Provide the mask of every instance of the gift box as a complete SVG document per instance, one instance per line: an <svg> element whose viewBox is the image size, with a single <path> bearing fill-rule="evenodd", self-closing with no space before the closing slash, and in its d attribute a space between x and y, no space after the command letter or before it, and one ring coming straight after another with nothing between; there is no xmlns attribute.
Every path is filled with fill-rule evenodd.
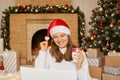
<svg viewBox="0 0 120 80"><path fill-rule="evenodd" d="M104 65L100 65L100 67L90 66L89 67L90 76L94 78L96 78L100 80L102 79L103 66Z"/></svg>
<svg viewBox="0 0 120 80"><path fill-rule="evenodd" d="M0 38L0 51L1 53L4 49L4 47L3 38Z"/></svg>
<svg viewBox="0 0 120 80"><path fill-rule="evenodd" d="M6 74L6 71L4 70L0 70L0 75L2 75Z"/></svg>
<svg viewBox="0 0 120 80"><path fill-rule="evenodd" d="M111 74L112 75L116 75L120 76L120 67L114 67L104 66L104 73Z"/></svg>
<svg viewBox="0 0 120 80"><path fill-rule="evenodd" d="M3 58L1 54L0 56L0 66L4 65L3 64Z"/></svg>
<svg viewBox="0 0 120 80"><path fill-rule="evenodd" d="M105 56L105 66L118 67L120 67L120 56Z"/></svg>
<svg viewBox="0 0 120 80"><path fill-rule="evenodd" d="M120 52L113 51L109 51L111 52L108 52L108 56L120 56Z"/></svg>
<svg viewBox="0 0 120 80"><path fill-rule="evenodd" d="M120 76L112 75L104 73L102 75L102 80L120 80Z"/></svg>
<svg viewBox="0 0 120 80"><path fill-rule="evenodd" d="M4 51L3 54L3 62L5 69L7 73L13 73L18 71L19 69L19 53L13 50L9 50L11 51Z"/></svg>
<svg viewBox="0 0 120 80"><path fill-rule="evenodd" d="M101 56L100 49L96 48L88 48L87 51L87 57L91 57L96 58Z"/></svg>
<svg viewBox="0 0 120 80"><path fill-rule="evenodd" d="M103 58L99 57L97 58L87 58L88 64L90 66L97 66L97 67L101 65L102 59Z"/></svg>

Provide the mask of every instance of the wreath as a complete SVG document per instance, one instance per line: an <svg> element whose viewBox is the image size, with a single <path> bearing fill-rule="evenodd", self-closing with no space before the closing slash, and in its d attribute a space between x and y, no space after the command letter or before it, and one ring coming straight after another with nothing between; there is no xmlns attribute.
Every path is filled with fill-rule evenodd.
<svg viewBox="0 0 120 80"><path fill-rule="evenodd" d="M59 13L64 13L62 14L67 13L71 13L76 14L74 13L78 14L78 37L79 41L78 39L79 46L81 46L82 40L83 36L84 38L85 28L85 19L84 14L79 8L78 6L75 10L73 7L74 6L70 6L66 4L67 5L60 5L62 6L58 5L54 5L50 6L48 5L42 6L36 5L38 6L27 5L23 6L23 5L12 6L8 7L9 8L4 10L6 11L3 11L3 13L1 21L1 30L0 28L1 32L1 38L5 39L4 40L4 49L9 49L9 50L11 49L9 41L10 41L10 32L9 28L10 30L9 26L10 28L9 21L10 23L9 19L10 21L9 17L10 19L10 14L19 14L19 13L23 14L21 13L26 14L33 14L48 13L52 13L50 14Z"/></svg>

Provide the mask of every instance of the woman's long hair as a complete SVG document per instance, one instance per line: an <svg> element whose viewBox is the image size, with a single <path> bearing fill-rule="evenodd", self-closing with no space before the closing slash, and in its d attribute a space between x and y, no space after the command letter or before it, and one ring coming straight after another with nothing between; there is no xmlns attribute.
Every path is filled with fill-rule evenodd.
<svg viewBox="0 0 120 80"><path fill-rule="evenodd" d="M68 36L68 40L67 49L65 53L63 55L60 51L59 48L55 43L53 39L51 39L51 48L50 52L53 58L54 57L56 60L56 62L60 62L64 59L67 61L71 61L72 59L72 48L75 47L72 43L72 41L69 35Z"/></svg>

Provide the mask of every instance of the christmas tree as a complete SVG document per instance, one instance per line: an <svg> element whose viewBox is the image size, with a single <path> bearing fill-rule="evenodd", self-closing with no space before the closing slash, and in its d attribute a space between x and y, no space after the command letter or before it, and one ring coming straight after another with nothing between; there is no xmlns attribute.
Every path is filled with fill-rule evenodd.
<svg viewBox="0 0 120 80"><path fill-rule="evenodd" d="M89 48L98 48L103 52L105 53L103 54L108 54L109 51L116 51L120 52L120 0L98 0L97 4L98 4L96 8L93 11L92 9L92 13L91 22L90 20L89 24L91 27L91 29L89 31L90 35L89 36L85 36L83 40L82 46L86 49Z"/></svg>

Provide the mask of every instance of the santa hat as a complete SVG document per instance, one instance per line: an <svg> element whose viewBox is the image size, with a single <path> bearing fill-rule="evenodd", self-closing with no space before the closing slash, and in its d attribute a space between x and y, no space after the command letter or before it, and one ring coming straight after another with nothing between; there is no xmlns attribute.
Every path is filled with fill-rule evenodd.
<svg viewBox="0 0 120 80"><path fill-rule="evenodd" d="M70 35L70 29L66 22L60 19L56 19L52 21L49 26L47 32L47 36L45 36L45 40L49 40L49 36L51 36L51 37L56 33L60 32Z"/></svg>

